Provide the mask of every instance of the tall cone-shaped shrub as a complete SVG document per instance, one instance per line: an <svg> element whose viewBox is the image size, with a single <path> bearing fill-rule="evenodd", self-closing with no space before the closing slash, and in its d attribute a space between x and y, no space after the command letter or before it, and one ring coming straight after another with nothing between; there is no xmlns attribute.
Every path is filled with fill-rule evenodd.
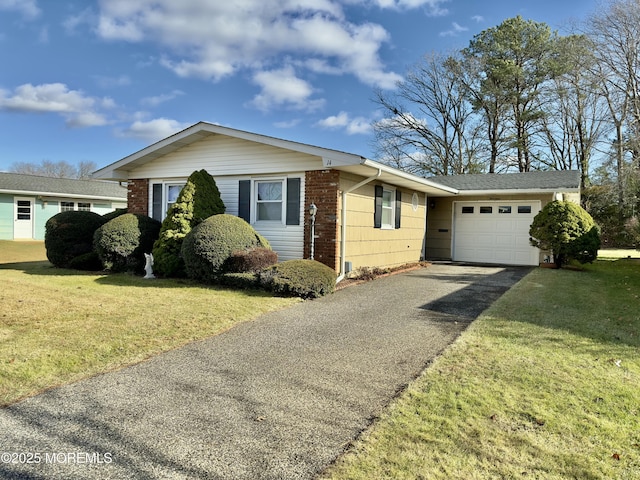
<svg viewBox="0 0 640 480"><path fill-rule="evenodd" d="M157 274L167 277L185 277L184 264L180 251L184 237L197 225L210 216L224 213L225 207L214 179L205 169L192 172L176 201L169 210L162 224L159 237L153 246L154 269Z"/></svg>

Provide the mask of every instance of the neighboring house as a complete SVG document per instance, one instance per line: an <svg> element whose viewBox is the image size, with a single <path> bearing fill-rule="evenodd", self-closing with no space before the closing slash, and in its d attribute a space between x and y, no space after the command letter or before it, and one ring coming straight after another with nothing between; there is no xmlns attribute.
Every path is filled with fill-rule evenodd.
<svg viewBox="0 0 640 480"><path fill-rule="evenodd" d="M336 270L341 275L359 267L396 266L432 257L427 244L427 205L434 199L440 202L444 199L459 199L465 193L442 182L415 176L357 155L200 122L176 134L147 147L95 172L93 177L128 182L128 207L130 212L145 214L162 221L189 176L195 170L206 169L215 179L228 213L242 217L268 239L281 260L310 257L313 243L314 258ZM309 208L313 203L317 207L312 240ZM436 256L448 257L441 248ZM448 228L450 233L452 214L450 210Z"/></svg>
<svg viewBox="0 0 640 480"><path fill-rule="evenodd" d="M59 212L70 210L84 210L104 214L119 208L126 208L127 189L118 183L87 180L64 179L12 173L0 173L0 240L43 240L45 235L45 225L47 220Z"/></svg>

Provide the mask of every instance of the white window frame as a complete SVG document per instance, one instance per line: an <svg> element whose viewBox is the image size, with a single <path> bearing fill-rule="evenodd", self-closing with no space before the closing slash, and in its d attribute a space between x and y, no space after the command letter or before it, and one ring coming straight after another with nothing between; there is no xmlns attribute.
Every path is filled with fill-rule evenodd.
<svg viewBox="0 0 640 480"><path fill-rule="evenodd" d="M162 208L160 221L163 221L166 217L170 207L169 202L169 188L175 186L180 187L180 191L186 185L187 179L182 180L158 181L149 181L149 198L148 202L149 208L148 216L153 217L153 185L162 185L162 197L161 202Z"/></svg>
<svg viewBox="0 0 640 480"><path fill-rule="evenodd" d="M388 185L382 185L383 189L382 203L381 208L381 229L387 230L391 230L395 229L395 222L396 200L396 188ZM384 202L384 197L387 192L390 194L390 205L385 207ZM385 223L384 216L385 210L388 211L390 210L390 223Z"/></svg>
<svg viewBox="0 0 640 480"><path fill-rule="evenodd" d="M286 225L286 210L287 188L287 183L286 178L280 177L261 177L252 179L251 200L251 223L262 224L271 224ZM258 200L258 186L262 183L281 183L281 197L280 201L281 207L280 220L262 220L258 218L259 206L260 203L268 203ZM276 203L273 200L271 203Z"/></svg>
<svg viewBox="0 0 640 480"><path fill-rule="evenodd" d="M75 199L73 200L65 199L61 199L58 203L60 212L71 211L93 211L93 203L89 201L84 201ZM88 209L84 208L80 209L79 206L80 204L89 205ZM71 208L67 207L63 207L63 203L71 204Z"/></svg>

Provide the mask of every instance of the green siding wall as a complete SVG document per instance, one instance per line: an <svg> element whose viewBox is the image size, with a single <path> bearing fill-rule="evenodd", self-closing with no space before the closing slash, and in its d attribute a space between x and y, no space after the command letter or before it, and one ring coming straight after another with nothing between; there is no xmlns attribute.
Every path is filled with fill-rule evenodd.
<svg viewBox="0 0 640 480"><path fill-rule="evenodd" d="M0 240L13 240L14 206L14 202L13 195L4 194L0 194Z"/></svg>

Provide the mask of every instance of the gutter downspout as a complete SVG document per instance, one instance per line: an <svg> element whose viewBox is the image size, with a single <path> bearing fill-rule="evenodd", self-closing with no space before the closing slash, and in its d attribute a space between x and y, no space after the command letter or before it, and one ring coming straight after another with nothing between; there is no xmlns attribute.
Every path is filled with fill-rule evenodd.
<svg viewBox="0 0 640 480"><path fill-rule="evenodd" d="M352 192L376 179L380 177L382 173L382 169L379 168L376 174L358 183L346 190L342 191L341 220L340 251L340 273L336 281L336 283L340 282L344 277L346 273L345 271L346 261L346 233L347 201L347 195Z"/></svg>

